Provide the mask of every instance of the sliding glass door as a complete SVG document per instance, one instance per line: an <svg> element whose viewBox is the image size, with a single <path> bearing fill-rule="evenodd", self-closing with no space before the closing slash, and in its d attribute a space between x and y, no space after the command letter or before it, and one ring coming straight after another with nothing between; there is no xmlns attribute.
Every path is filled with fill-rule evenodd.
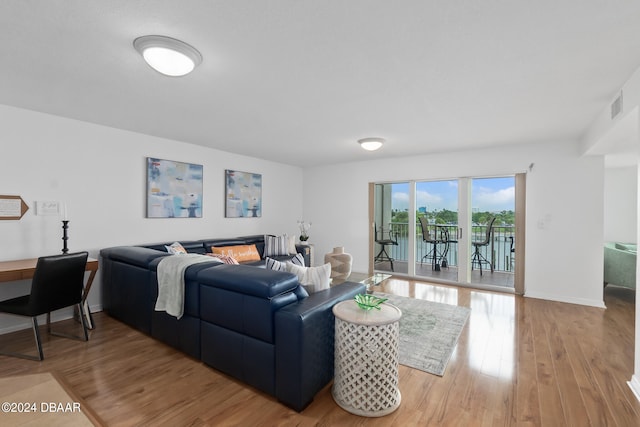
<svg viewBox="0 0 640 427"><path fill-rule="evenodd" d="M514 289L514 273L517 269L516 247L523 251L523 233L516 232L516 176L484 178L463 178L447 180L415 181L375 184L373 211L374 224L372 232L376 232L373 266L374 270L446 282L488 285ZM524 174L520 186L524 193Z"/></svg>
<svg viewBox="0 0 640 427"><path fill-rule="evenodd" d="M408 263L410 256L409 252L410 236L407 219L411 208L411 200L408 182L399 182L397 183L382 183L374 185L374 216L373 220L374 248L374 269L381 272L409 274Z"/></svg>
<svg viewBox="0 0 640 427"><path fill-rule="evenodd" d="M416 237L415 242L416 252L415 275L419 277L438 277L443 280L458 281L459 252L457 247L459 230L458 223L458 180L447 180L445 181L420 181L415 183L416 209Z"/></svg>
<svg viewBox="0 0 640 427"><path fill-rule="evenodd" d="M515 176L490 178L475 178L471 180L471 259L471 282L510 288L514 288L515 248Z"/></svg>

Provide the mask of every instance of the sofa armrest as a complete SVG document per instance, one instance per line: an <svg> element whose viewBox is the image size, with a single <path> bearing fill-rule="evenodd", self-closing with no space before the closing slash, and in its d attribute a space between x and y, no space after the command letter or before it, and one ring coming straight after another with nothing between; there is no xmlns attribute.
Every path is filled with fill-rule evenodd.
<svg viewBox="0 0 640 427"><path fill-rule="evenodd" d="M100 251L100 255L105 258L137 266L143 268L149 268L150 264L156 259L171 255L168 253L144 247L126 246L119 247L105 248Z"/></svg>
<svg viewBox="0 0 640 427"><path fill-rule="evenodd" d="M276 371L276 396L278 400L297 411L302 411L320 390L330 382L334 374L334 334L335 320L332 309L335 304L341 301L353 298L357 294L366 292L366 286L360 283L346 282L326 290L315 293L297 303L291 304L277 311L275 315Z"/></svg>
<svg viewBox="0 0 640 427"><path fill-rule="evenodd" d="M114 247L100 250L101 260L100 264L101 284L103 309L111 316L147 334L151 334L151 318L155 302L153 298L154 290L151 284L151 275L150 266L169 254L146 248L138 247Z"/></svg>

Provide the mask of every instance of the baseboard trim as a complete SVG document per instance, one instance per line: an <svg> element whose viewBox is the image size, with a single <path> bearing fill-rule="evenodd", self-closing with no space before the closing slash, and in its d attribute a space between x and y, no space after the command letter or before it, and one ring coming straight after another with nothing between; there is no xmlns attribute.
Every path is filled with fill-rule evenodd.
<svg viewBox="0 0 640 427"><path fill-rule="evenodd" d="M590 306L598 308L606 308L606 305L604 304L604 300L595 300L580 298L567 297L556 295L546 294L542 293L528 292L525 291L524 297L547 300L560 302L581 305Z"/></svg>
<svg viewBox="0 0 640 427"><path fill-rule="evenodd" d="M627 383L631 389L635 396L638 401L640 401L640 379L637 375L633 375L630 381L627 382Z"/></svg>

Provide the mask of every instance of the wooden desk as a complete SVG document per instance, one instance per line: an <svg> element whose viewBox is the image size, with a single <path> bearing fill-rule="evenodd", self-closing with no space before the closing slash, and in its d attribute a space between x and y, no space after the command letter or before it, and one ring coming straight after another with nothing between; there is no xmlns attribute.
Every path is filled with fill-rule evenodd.
<svg viewBox="0 0 640 427"><path fill-rule="evenodd" d="M33 278L38 258L9 261L4 261L0 262L0 282L6 282L23 280ZM88 258L85 270L91 272L84 287L82 299L82 305L88 328L93 330L93 324L90 311L88 306L87 299L89 292L98 269L99 264L98 259Z"/></svg>

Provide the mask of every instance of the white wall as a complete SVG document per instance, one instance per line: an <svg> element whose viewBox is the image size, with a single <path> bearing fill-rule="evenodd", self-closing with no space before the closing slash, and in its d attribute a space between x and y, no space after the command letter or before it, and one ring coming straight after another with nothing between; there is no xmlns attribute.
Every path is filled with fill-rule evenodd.
<svg viewBox="0 0 640 427"><path fill-rule="evenodd" d="M632 167L614 168L605 168L604 195L604 241L610 241L632 243L637 243L637 195L638 191L637 174L637 166Z"/></svg>
<svg viewBox="0 0 640 427"><path fill-rule="evenodd" d="M608 145L612 143L606 139L608 135L615 130L616 125L622 122L629 120L629 115L633 113L634 108L640 106L640 68L638 68L630 77L620 90L613 95L610 102L613 102L622 92L623 96L623 109L612 121L611 114L610 103L601 111L588 128L581 142L581 153L587 153L600 150L603 140ZM637 113L630 120L637 122ZM613 146L620 141L614 141Z"/></svg>
<svg viewBox="0 0 640 427"><path fill-rule="evenodd" d="M368 182L503 175L528 171L529 164L534 163L533 171L527 174L527 203L525 292L526 296L603 307L602 279L603 275L603 186L604 162L601 156L580 156L578 143L552 143L429 155L376 161L349 163L304 169L304 218L314 223L309 239L315 244L317 262L335 246L343 246L354 258L353 271L366 272L368 267Z"/></svg>
<svg viewBox="0 0 640 427"><path fill-rule="evenodd" d="M635 331L634 373L629 383L629 384L637 399L640 400L640 311L637 309L640 304L640 300L636 289L636 302ZM640 217L636 217L637 227L637 241L640 241ZM640 263L636 263L636 283L640 278ZM638 188L640 188L640 168L637 168L637 176L636 174ZM636 202L636 209L640 211L640 197L637 197Z"/></svg>
<svg viewBox="0 0 640 427"><path fill-rule="evenodd" d="M636 174L640 173L638 166L638 150L640 134L640 67L630 77L621 89L623 96L623 111L615 119L611 120L609 107L604 108L592 123L585 134L581 144L581 151L585 153L594 152L603 152L611 148L611 152L616 153L619 144L623 144L623 152L631 150L630 155L635 156ZM636 396L640 401L640 311L636 303L635 356L634 373L629 384ZM638 241L638 232L640 232L640 219L637 214L639 207L640 198L638 194L638 189L640 185L640 174L636 177L636 193L635 200L631 196L627 206L632 207L635 201L636 209L636 236L634 240ZM640 264L638 264L636 273L637 281L640 281ZM609 233L611 229L607 225L607 236L613 236ZM636 301L638 296L636 292Z"/></svg>
<svg viewBox="0 0 640 427"><path fill-rule="evenodd" d="M101 248L120 245L269 233L297 234L297 220L302 217L302 170L296 167L228 153L198 146L0 105L1 195L21 195L30 208L20 221L0 221L0 260L12 260L60 253L62 246L61 218L54 216L35 216L34 200L64 201L69 211L69 247L71 251L89 250L91 256L97 258ZM145 219L146 156L204 165L204 185L203 219ZM244 218L224 219L224 169L232 169L263 174L263 217L256 219ZM29 281L0 284L0 300L27 292ZM30 325L19 317L0 316L0 331L13 330ZM88 299L93 310L101 308L99 274Z"/></svg>

